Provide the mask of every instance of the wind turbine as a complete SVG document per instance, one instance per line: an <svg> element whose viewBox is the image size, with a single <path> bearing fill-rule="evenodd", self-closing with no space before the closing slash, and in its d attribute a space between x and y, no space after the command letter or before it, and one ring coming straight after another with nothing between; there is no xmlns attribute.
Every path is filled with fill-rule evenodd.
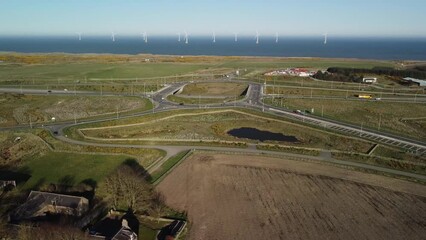
<svg viewBox="0 0 426 240"><path fill-rule="evenodd" d="M277 33L276 31L275 38L275 42L278 43L279 39L278 31Z"/></svg>
<svg viewBox="0 0 426 240"><path fill-rule="evenodd" d="M145 43L149 42L148 41L148 37L146 32L143 32L143 38Z"/></svg>
<svg viewBox="0 0 426 240"><path fill-rule="evenodd" d="M259 44L259 33L260 32L256 31L256 44Z"/></svg>
<svg viewBox="0 0 426 240"><path fill-rule="evenodd" d="M112 41L115 42L115 34L112 30L111 35Z"/></svg>
<svg viewBox="0 0 426 240"><path fill-rule="evenodd" d="M188 34L185 30L185 44L188 44L189 43Z"/></svg>
<svg viewBox="0 0 426 240"><path fill-rule="evenodd" d="M178 37L178 42L182 41L181 40L181 33L179 33L181 32L177 33Z"/></svg>
<svg viewBox="0 0 426 240"><path fill-rule="evenodd" d="M327 41L328 33L325 33L324 36L324 45L328 44L327 43Z"/></svg>
<svg viewBox="0 0 426 240"><path fill-rule="evenodd" d="M81 41L82 37L81 39L82 33L80 32L75 33L78 35L78 40Z"/></svg>
<svg viewBox="0 0 426 240"><path fill-rule="evenodd" d="M234 33L234 41L237 42L238 40L238 33Z"/></svg>
<svg viewBox="0 0 426 240"><path fill-rule="evenodd" d="M213 43L217 42L216 41L216 36L215 32L213 32L213 37L212 35L213 40Z"/></svg>

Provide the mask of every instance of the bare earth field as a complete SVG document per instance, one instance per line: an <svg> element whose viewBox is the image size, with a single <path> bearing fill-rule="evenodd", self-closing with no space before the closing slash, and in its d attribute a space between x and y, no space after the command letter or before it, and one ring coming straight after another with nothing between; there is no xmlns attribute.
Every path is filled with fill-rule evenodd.
<svg viewBox="0 0 426 240"><path fill-rule="evenodd" d="M423 239L426 234L426 187L415 183L318 164L258 156L248 156L205 153L200 152L193 155L187 159L164 179L157 187L166 197L166 203L173 208L186 211L192 224L188 239Z"/></svg>

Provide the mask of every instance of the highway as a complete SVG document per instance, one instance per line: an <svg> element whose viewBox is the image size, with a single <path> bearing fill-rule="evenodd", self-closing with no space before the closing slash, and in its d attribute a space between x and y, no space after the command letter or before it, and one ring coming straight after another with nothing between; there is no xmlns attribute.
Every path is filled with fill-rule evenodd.
<svg viewBox="0 0 426 240"><path fill-rule="evenodd" d="M239 108L247 108L267 113L301 123L335 132L339 132L345 135L351 135L355 137L406 150L418 155L426 156L426 146L424 142L413 140L387 133L365 129L361 129L356 126L310 115L302 115L283 109L264 104L263 84L250 82L248 90L244 99L233 102L218 104L190 105L181 105L167 100L167 96L176 92L188 83L185 82L170 84L156 92L146 96L154 103L155 108L151 110L143 112L130 114L123 114L118 117L120 119L166 111L181 109L220 108L238 107ZM325 161L331 163L367 169L425 180L425 176L366 164L337 160L329 158L316 157L293 154L259 150L254 146L245 149L234 148L196 146L142 145L132 145L108 144L85 142L70 139L63 135L63 130L69 126L106 121L116 119L116 117L105 117L107 118L85 121L81 121L76 124L72 121L66 122L45 124L43 127L51 131L54 136L60 140L76 144L91 145L110 147L116 146L123 147L129 147L152 148L162 149L167 152L167 156L149 169L151 171L156 168L169 157L183 150L195 149L199 149L219 151L233 151L251 153L265 153L296 158L300 159L303 158L314 161ZM33 89L0 88L0 92L32 94L71 95L69 94L82 95L95 95L100 96L99 92L71 91L57 90L47 93L47 90ZM105 95L123 95L121 94L105 93ZM29 127L27 126L17 126L16 128ZM233 80L224 80L228 83Z"/></svg>

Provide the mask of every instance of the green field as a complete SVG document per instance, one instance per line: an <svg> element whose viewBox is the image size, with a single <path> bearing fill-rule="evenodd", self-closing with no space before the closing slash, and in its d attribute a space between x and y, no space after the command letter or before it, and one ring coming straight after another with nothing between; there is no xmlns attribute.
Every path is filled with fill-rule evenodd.
<svg viewBox="0 0 426 240"><path fill-rule="evenodd" d="M274 106L281 106L291 109L307 110L311 111L313 107L315 115L337 120L342 122L346 122L361 127L361 124L367 128L378 130L380 125L380 130L402 135L412 138L426 141L426 104L422 103L412 104L403 103L378 101L351 101L342 99L338 100L312 99L289 99L275 99ZM271 104L273 99L266 99L265 102Z"/></svg>
<svg viewBox="0 0 426 240"><path fill-rule="evenodd" d="M141 78L145 78L171 76L186 74L208 67L208 65L200 64L165 63L62 63L60 64L4 64L0 65L0 82L16 80L17 83L22 80L26 80L32 82L37 83L38 80L52 80L62 82L79 80L84 81L88 79L111 79Z"/></svg>
<svg viewBox="0 0 426 240"><path fill-rule="evenodd" d="M218 67L234 68L245 69L264 69L287 68L295 67L312 68L322 68L320 69L327 68L332 66L341 67L368 68L370 68L377 66L388 67L393 67L396 65L389 61L379 61L357 60L333 59L307 58L247 58L231 61L227 61L222 64L218 65Z"/></svg>
<svg viewBox="0 0 426 240"><path fill-rule="evenodd" d="M46 185L51 183L56 184L65 184L71 186L77 185L78 184L85 180L92 180L96 182L100 181L128 158L127 156L111 155L86 154L50 152L42 156L26 160L26 163L21 167L21 171L28 173L32 176L25 184L24 188L35 188Z"/></svg>
<svg viewBox="0 0 426 240"><path fill-rule="evenodd" d="M132 112L148 110L152 108L152 103L147 99L136 97L100 96L75 96L71 94L69 96L39 95L0 94L0 103L2 106L0 109L0 126L10 126L22 124L39 123L44 123L51 122L53 117L58 121L75 120L93 118L110 115L122 114Z"/></svg>

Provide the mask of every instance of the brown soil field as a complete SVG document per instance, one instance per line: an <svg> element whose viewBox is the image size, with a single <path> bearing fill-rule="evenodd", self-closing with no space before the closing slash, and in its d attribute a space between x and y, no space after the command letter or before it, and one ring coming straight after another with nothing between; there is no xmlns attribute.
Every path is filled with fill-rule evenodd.
<svg viewBox="0 0 426 240"><path fill-rule="evenodd" d="M203 153L199 152L188 158L172 172L158 185L157 189L165 195L166 203L170 206L186 212L192 225L187 239L397 239L423 239L426 235L426 186L395 179L321 164L288 160L262 156L250 156Z"/></svg>

